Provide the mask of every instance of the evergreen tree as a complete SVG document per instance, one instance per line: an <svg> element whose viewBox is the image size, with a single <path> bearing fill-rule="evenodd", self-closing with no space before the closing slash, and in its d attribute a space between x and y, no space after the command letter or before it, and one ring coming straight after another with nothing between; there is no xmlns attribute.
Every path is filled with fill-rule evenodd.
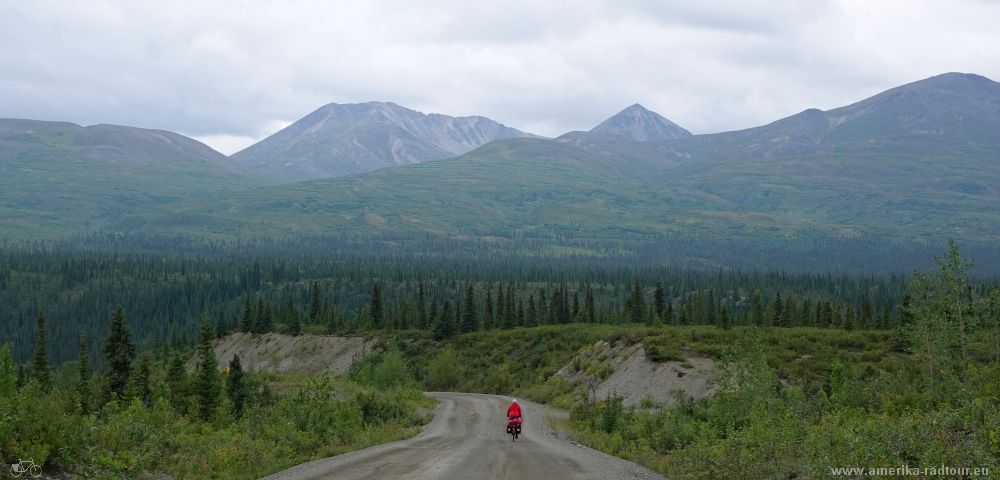
<svg viewBox="0 0 1000 480"><path fill-rule="evenodd" d="M516 325L520 327L525 326L526 319L525 318L525 309L523 299L518 299L517 306Z"/></svg>
<svg viewBox="0 0 1000 480"><path fill-rule="evenodd" d="M200 330L200 341L198 349L199 359L194 385L194 392L198 399L198 417L205 421L211 421L214 417L220 403L221 387L216 357L212 345L213 336L211 327L206 316L202 322Z"/></svg>
<svg viewBox="0 0 1000 480"><path fill-rule="evenodd" d="M751 302L751 321L753 325L760 326L764 326L764 313L761 295L759 291L754 291Z"/></svg>
<svg viewBox="0 0 1000 480"><path fill-rule="evenodd" d="M428 316L428 326L432 329L436 327L438 323L439 319L438 303L437 301L436 294L433 294L430 302Z"/></svg>
<svg viewBox="0 0 1000 480"><path fill-rule="evenodd" d="M700 289L696 291L694 299L691 303L692 307L691 316L692 323L697 324L702 324L706 323L706 320L704 300L702 291Z"/></svg>
<svg viewBox="0 0 1000 480"><path fill-rule="evenodd" d="M302 327L299 312L291 296L289 296L286 311L286 322L289 335L297 336L302 332ZM313 320L314 322L319 320L319 316Z"/></svg>
<svg viewBox="0 0 1000 480"><path fill-rule="evenodd" d="M469 284L466 289L462 307L462 318L460 327L460 331L464 333L472 332L478 330L478 324L473 286Z"/></svg>
<svg viewBox="0 0 1000 480"><path fill-rule="evenodd" d="M47 339L44 315L39 311L36 321L35 344L35 349L34 358L32 364L32 372L35 379L44 391L48 391L52 387L47 352Z"/></svg>
<svg viewBox="0 0 1000 480"><path fill-rule="evenodd" d="M225 337L229 332L229 327L226 321L225 313L221 308L218 313L218 318L216 328L216 337L219 338Z"/></svg>
<svg viewBox="0 0 1000 480"><path fill-rule="evenodd" d="M427 328L429 324L424 288L424 286L421 281L418 286L417 311L417 328L422 329ZM493 308L491 304L489 308Z"/></svg>
<svg viewBox="0 0 1000 480"><path fill-rule="evenodd" d="M513 286L508 285L504 302L503 324L503 328L508 329L514 327L516 323L515 296Z"/></svg>
<svg viewBox="0 0 1000 480"><path fill-rule="evenodd" d="M727 304L723 303L720 310L719 317L719 325L722 329L729 330L732 324L732 321Z"/></svg>
<svg viewBox="0 0 1000 480"><path fill-rule="evenodd" d="M714 290L709 290L708 295L707 304L706 323L710 325L718 325L718 311L719 305L716 301L714 293Z"/></svg>
<svg viewBox="0 0 1000 480"><path fill-rule="evenodd" d="M322 312L322 301L319 286L316 282L312 282L310 287L308 321L311 323L319 323Z"/></svg>
<svg viewBox="0 0 1000 480"><path fill-rule="evenodd" d="M247 386L245 384L244 374L240 360L239 355L235 355L229 364L228 374L226 380L226 393L230 401L233 418L240 419L243 415L248 398Z"/></svg>
<svg viewBox="0 0 1000 480"><path fill-rule="evenodd" d="M169 365L166 374L166 380L169 384L185 382L187 375L184 362L181 356L175 351L171 356Z"/></svg>
<svg viewBox="0 0 1000 480"><path fill-rule="evenodd" d="M77 388L77 399L78 411L83 414L89 413L91 405L91 396L89 358L87 346L82 336L79 341L78 379Z"/></svg>
<svg viewBox="0 0 1000 480"><path fill-rule="evenodd" d="M666 309L665 292L662 283L658 280L655 285L654 294L654 306L655 312L661 319L665 317Z"/></svg>
<svg viewBox="0 0 1000 480"><path fill-rule="evenodd" d="M260 334L271 332L274 330L274 325L273 312L269 305L262 297L258 297L257 308L255 316L256 322L252 332Z"/></svg>
<svg viewBox="0 0 1000 480"><path fill-rule="evenodd" d="M18 388L18 377L17 368L12 355L10 344L4 343L0 348L0 396L7 397L13 395L15 389Z"/></svg>
<svg viewBox="0 0 1000 480"><path fill-rule="evenodd" d="M254 308L250 296L246 296L244 300L244 307L240 325L240 331L248 333L252 332L256 323L256 319L254 317Z"/></svg>
<svg viewBox="0 0 1000 480"><path fill-rule="evenodd" d="M107 382L109 393L120 398L124 398L131 374L131 365L136 353L135 347L131 339L131 333L125 321L123 309L119 307L112 315L110 332L104 344L104 352L109 368Z"/></svg>
<svg viewBox="0 0 1000 480"><path fill-rule="evenodd" d="M596 322L596 313L594 293L592 288L588 283L587 288L587 293L586 293L584 305L586 317L585 322L592 323Z"/></svg>
<svg viewBox="0 0 1000 480"><path fill-rule="evenodd" d="M534 297L534 294L530 294L528 300L526 312L525 317L525 327L533 327L538 325L537 308Z"/></svg>
<svg viewBox="0 0 1000 480"><path fill-rule="evenodd" d="M781 326L784 324L785 316L785 310L780 291L776 293L772 306L772 313L771 320L770 324L774 326Z"/></svg>
<svg viewBox="0 0 1000 480"><path fill-rule="evenodd" d="M134 393L135 397L148 407L152 404L152 383L151 379L152 371L152 360L148 351L140 355L140 359L139 364L135 371L134 386Z"/></svg>
<svg viewBox="0 0 1000 480"><path fill-rule="evenodd" d="M371 317L372 328L377 330L383 328L383 309L381 289L378 282L373 282L372 286L371 297L369 303L369 313Z"/></svg>
<svg viewBox="0 0 1000 480"><path fill-rule="evenodd" d="M484 329L492 329L495 327L494 312L494 306L491 289L488 285L487 287L484 302L483 316L482 323Z"/></svg>
<svg viewBox="0 0 1000 480"><path fill-rule="evenodd" d="M444 303L440 317L432 330L432 335L435 340L444 340L452 337L455 333L456 328L453 322L454 310L453 302L448 298Z"/></svg>
<svg viewBox="0 0 1000 480"><path fill-rule="evenodd" d="M641 286L638 278L636 278L630 296L627 300L629 319L632 323L638 324L643 322L645 315L645 301Z"/></svg>

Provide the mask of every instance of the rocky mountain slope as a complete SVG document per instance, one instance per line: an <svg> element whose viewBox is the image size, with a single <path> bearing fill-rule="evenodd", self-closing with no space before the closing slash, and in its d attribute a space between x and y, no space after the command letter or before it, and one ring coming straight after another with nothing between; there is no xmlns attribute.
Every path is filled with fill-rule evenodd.
<svg viewBox="0 0 1000 480"><path fill-rule="evenodd" d="M281 183L337 177L389 167L442 159L465 153L494 140L529 136L524 133L483 117L455 117L417 112L389 102L369 102L358 104L329 104L313 112L284 129L232 156L232 160L276 183Z"/></svg>

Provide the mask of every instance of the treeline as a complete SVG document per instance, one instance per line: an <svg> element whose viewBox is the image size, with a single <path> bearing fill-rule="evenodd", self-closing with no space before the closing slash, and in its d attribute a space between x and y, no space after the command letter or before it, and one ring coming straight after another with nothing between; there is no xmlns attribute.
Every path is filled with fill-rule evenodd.
<svg viewBox="0 0 1000 480"><path fill-rule="evenodd" d="M110 247L106 249L55 244L19 244L0 247L0 343L11 342L17 363L30 359L35 317L42 311L48 321L51 358L58 363L76 358L78 342L82 336L97 370L107 366L97 353L100 339L108 336L108 314L122 306L138 345L190 345L203 315L208 314L219 331L237 330L352 333L374 329L431 329L435 324L461 325L460 317L471 304L478 329L579 322L613 323L827 325L848 328L890 328L897 319L908 276L902 274L862 275L726 269L704 270L576 256L556 257L525 257L484 250L482 255L459 256L394 252L374 245L371 250L332 250L322 253L303 246L303 252L270 250L269 243L247 243L245 252L230 245L176 239L178 246L190 245L192 252L157 254L135 245L128 249L109 238L103 243L96 237L91 243ZM372 318L371 291L376 282L383 297L381 315ZM982 296L993 280L979 279L969 295ZM639 282L643 302L628 300ZM166 238L146 247L166 248L174 244ZM385 240L365 240L380 246ZM464 300L471 286L471 303Z"/></svg>
<svg viewBox="0 0 1000 480"><path fill-rule="evenodd" d="M246 296L242 311L231 318L219 313L215 327L219 335L240 331L250 333L278 332L298 335L305 329L316 333L345 334L379 330L428 330L439 340L474 331L578 323L669 325L714 325L724 328L736 325L786 327L805 326L851 329L892 329L906 316L894 303L874 304L869 294L862 294L857 304L843 300L817 300L811 297L782 296L780 290L767 298L758 290L749 294L736 290L718 293L715 289L699 289L676 296L669 294L661 282L657 282L649 293L637 278L628 294L619 301L611 299L601 303L596 298L608 297L613 289L588 285L571 288L564 284L551 287L524 288L510 284L466 284L464 288L446 288L444 295L429 293L423 283L418 283L415 294L386 299L378 282L372 284L369 300L351 317L333 308L317 283L311 285L307 309L302 310L292 295L274 305L260 297L254 301ZM910 301L904 294L901 307ZM461 296L455 295L456 290L465 291Z"/></svg>

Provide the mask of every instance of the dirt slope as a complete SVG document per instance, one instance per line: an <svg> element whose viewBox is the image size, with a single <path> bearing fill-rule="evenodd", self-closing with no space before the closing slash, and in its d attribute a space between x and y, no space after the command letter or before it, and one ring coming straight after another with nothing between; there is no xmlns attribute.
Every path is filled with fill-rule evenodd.
<svg viewBox="0 0 1000 480"><path fill-rule="evenodd" d="M691 357L681 361L654 362L647 359L643 344L627 346L600 341L579 353L571 362L556 373L572 385L587 386L591 399L601 399L614 395L623 397L623 403L628 406L663 406L675 404L678 395L697 399L713 394L717 387L713 381L716 369L713 359L698 357Z"/></svg>
<svg viewBox="0 0 1000 480"><path fill-rule="evenodd" d="M346 373L354 361L371 350L375 342L361 337L346 337L311 335L293 336L275 333L254 335L246 333L235 333L215 341L214 350L221 369L228 364L235 354L239 355L244 369L250 371L305 375L316 375L324 373ZM193 359L189 366L193 368Z"/></svg>

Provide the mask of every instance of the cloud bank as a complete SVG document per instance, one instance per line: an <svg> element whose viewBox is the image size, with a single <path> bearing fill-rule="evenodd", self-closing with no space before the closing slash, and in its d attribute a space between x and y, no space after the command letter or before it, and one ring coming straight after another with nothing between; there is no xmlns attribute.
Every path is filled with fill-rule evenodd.
<svg viewBox="0 0 1000 480"><path fill-rule="evenodd" d="M0 116L91 123L112 123L171 130L193 136L229 154L329 102L391 101L422 111L458 115L483 115L520 129L548 136L589 128L628 105L639 102L697 134L753 127L812 107L826 109L849 103L894 86L948 71L972 72L1000 79L1000 3L986 1L868 0L633 1L547 2L535 0L414 2L387 0L357 2L299 1L161 2L36 0L29 2L0 2Z"/></svg>

